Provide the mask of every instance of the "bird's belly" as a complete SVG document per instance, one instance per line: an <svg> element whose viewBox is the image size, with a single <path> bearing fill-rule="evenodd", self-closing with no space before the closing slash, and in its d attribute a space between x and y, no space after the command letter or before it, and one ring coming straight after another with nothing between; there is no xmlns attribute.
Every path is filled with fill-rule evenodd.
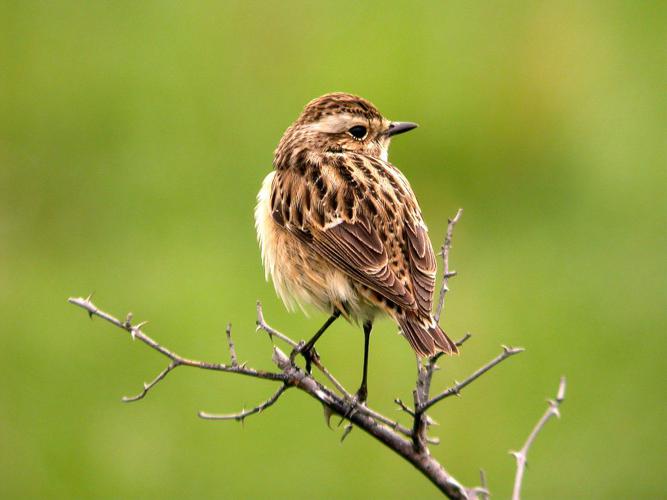
<svg viewBox="0 0 667 500"><path fill-rule="evenodd" d="M378 309L365 298L366 294L342 272L322 258L294 235L276 223L271 214L270 201L270 193L273 171L266 178L258 195L258 204L255 211L255 222L267 279L270 277L278 294L288 309L293 310L297 305L302 309L309 304L322 311L331 313L335 307L352 319L359 320L373 319Z"/></svg>

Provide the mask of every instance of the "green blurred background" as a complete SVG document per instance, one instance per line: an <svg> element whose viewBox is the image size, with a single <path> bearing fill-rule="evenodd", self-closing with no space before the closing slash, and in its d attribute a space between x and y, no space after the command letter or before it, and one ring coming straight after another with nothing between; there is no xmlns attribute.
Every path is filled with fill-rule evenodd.
<svg viewBox="0 0 667 500"><path fill-rule="evenodd" d="M122 317L132 310L137 320L150 319L148 333L182 354L209 360L227 360L223 326L232 321L240 359L268 369L271 345L265 336L254 333L254 303L261 298L269 322L296 337L306 337L323 322L322 315L287 314L263 276L252 220L255 196L280 136L308 100L326 92L344 90L368 97L390 118L417 121L422 128L393 142L391 158L413 182L435 245L439 245L448 218L461 206L466 210L456 234L451 264L461 274L452 281L444 327L456 338L473 333L460 358L446 361L433 386L442 389L496 355L501 343L524 346L527 351L433 411L443 443L433 453L465 484L476 484L482 466L498 499L509 495L515 465L507 450L519 447L565 373L570 384L561 422L551 422L532 449L525 485L525 498L665 498L666 403L666 211L665 2L340 2L0 2L0 497L97 497L364 498L437 497L437 491L411 467L357 430L340 445L341 428L327 429L319 406L300 393L290 391L278 405L244 423L200 421L195 411L228 412L256 404L275 390L270 383L182 369L138 404L121 404L119 396L136 392L165 365L160 356L65 302L68 296L95 293L96 304ZM378 326L371 350L370 403L397 418L393 397L409 400L415 371L411 351L387 321ZM351 389L358 384L363 335L342 322L322 339L320 350L327 364Z"/></svg>

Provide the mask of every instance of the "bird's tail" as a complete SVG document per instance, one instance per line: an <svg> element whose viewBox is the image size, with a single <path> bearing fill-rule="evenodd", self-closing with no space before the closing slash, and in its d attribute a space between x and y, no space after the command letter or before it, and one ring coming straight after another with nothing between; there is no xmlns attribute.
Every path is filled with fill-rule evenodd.
<svg viewBox="0 0 667 500"><path fill-rule="evenodd" d="M446 334L432 317L424 318L413 313L409 313L401 318L397 318L404 335L416 353L421 357L428 356L432 356L440 352L452 355L459 353L457 346Z"/></svg>

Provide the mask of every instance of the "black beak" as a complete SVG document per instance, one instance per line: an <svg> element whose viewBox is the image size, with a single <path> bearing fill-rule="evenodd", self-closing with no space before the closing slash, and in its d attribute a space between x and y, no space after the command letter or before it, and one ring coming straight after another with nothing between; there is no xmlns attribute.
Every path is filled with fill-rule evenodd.
<svg viewBox="0 0 667 500"><path fill-rule="evenodd" d="M389 137L396 135L406 132L418 127L417 123L409 122L392 122L389 127L386 133Z"/></svg>

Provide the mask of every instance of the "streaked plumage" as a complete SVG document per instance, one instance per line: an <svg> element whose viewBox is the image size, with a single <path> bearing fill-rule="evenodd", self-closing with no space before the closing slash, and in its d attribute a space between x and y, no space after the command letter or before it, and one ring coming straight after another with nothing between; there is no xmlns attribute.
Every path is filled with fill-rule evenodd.
<svg viewBox="0 0 667 500"><path fill-rule="evenodd" d="M401 127L401 132L417 125L393 123L383 117L369 101L349 94L335 93L323 96L310 102L297 120L286 131L275 153L274 170L265 179L259 194L255 217L267 277L271 276L277 293L289 308L311 304L328 314L338 310L349 319L370 324L378 313L385 313L395 320L417 355L424 356L439 352L456 353L457 348L436 323L431 314L436 268L436 260L416 198L407 180L399 170L387 161L387 152L391 136Z"/></svg>

